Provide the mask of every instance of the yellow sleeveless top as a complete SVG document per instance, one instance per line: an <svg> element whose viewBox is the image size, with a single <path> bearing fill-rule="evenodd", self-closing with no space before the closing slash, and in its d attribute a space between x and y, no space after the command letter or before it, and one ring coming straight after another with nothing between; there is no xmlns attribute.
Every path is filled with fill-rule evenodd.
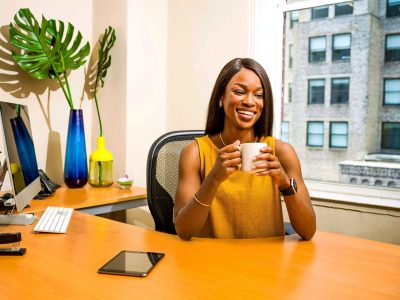
<svg viewBox="0 0 400 300"><path fill-rule="evenodd" d="M227 238L252 238L278 236L284 235L283 218L279 191L277 186L273 182L270 176L259 176L238 171L230 175L219 187L211 206L208 218L199 236L204 237ZM201 168L201 175L202 181L208 175L215 163L218 149L207 135L196 139L199 147ZM274 137L264 137L259 142L265 142L275 150L275 141Z"/></svg>

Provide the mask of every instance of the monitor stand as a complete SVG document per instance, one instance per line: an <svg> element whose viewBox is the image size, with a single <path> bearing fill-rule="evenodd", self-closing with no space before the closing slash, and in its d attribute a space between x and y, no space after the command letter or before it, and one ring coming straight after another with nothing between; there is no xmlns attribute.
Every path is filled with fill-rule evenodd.
<svg viewBox="0 0 400 300"><path fill-rule="evenodd" d="M30 214L11 214L7 215L0 215L0 225L29 225L33 223L37 218L34 215ZM0 190L1 190L7 170L7 165L5 160L2 165L0 167ZM13 200L13 198L11 198L7 200ZM11 206L15 205L15 201L14 204L9 205Z"/></svg>

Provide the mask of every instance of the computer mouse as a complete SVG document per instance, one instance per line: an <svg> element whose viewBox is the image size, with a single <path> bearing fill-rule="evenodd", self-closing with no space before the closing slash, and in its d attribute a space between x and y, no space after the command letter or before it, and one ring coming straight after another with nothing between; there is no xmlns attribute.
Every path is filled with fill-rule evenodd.
<svg viewBox="0 0 400 300"><path fill-rule="evenodd" d="M14 195L10 193L6 193L4 194L0 197L4 200L7 200L11 198L14 198Z"/></svg>

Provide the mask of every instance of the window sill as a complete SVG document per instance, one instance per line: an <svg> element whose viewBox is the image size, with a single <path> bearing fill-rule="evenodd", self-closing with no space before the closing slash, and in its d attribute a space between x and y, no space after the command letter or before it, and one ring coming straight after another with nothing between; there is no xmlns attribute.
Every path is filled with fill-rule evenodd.
<svg viewBox="0 0 400 300"><path fill-rule="evenodd" d="M394 210L400 210L400 189L383 189L372 187L334 183L317 181L305 180L305 183L309 191L311 199L315 200L340 203L381 208L384 208Z"/></svg>

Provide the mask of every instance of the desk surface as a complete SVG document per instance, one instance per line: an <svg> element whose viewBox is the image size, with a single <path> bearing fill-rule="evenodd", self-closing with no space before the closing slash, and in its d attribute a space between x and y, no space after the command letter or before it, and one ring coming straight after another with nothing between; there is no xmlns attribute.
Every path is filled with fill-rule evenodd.
<svg viewBox="0 0 400 300"><path fill-rule="evenodd" d="M24 226L0 226L0 232L22 231L21 246L27 248L26 255L19 257L0 257L0 290L2 299L134 299L285 299L289 298L316 299L399 299L400 291L400 246L355 238L331 233L317 232L312 241L299 241L296 235L275 238L239 240L204 239L196 238L189 242L183 241L177 237L74 211L67 234L32 234L31 230L35 224ZM121 250L135 250L165 252L165 256L147 278L97 274L97 269Z"/></svg>
<svg viewBox="0 0 400 300"><path fill-rule="evenodd" d="M57 206L74 208L79 210L108 205L122 204L125 202L135 200L139 201L140 200L146 199L147 195L146 189L141 187L132 187L129 189L119 189L115 183L111 187L99 188L93 187L88 184L82 188L73 189L63 186L56 190L55 194L47 199L39 200L35 199L31 201L30 207L23 210L23 213L34 213L44 211L47 206Z"/></svg>

